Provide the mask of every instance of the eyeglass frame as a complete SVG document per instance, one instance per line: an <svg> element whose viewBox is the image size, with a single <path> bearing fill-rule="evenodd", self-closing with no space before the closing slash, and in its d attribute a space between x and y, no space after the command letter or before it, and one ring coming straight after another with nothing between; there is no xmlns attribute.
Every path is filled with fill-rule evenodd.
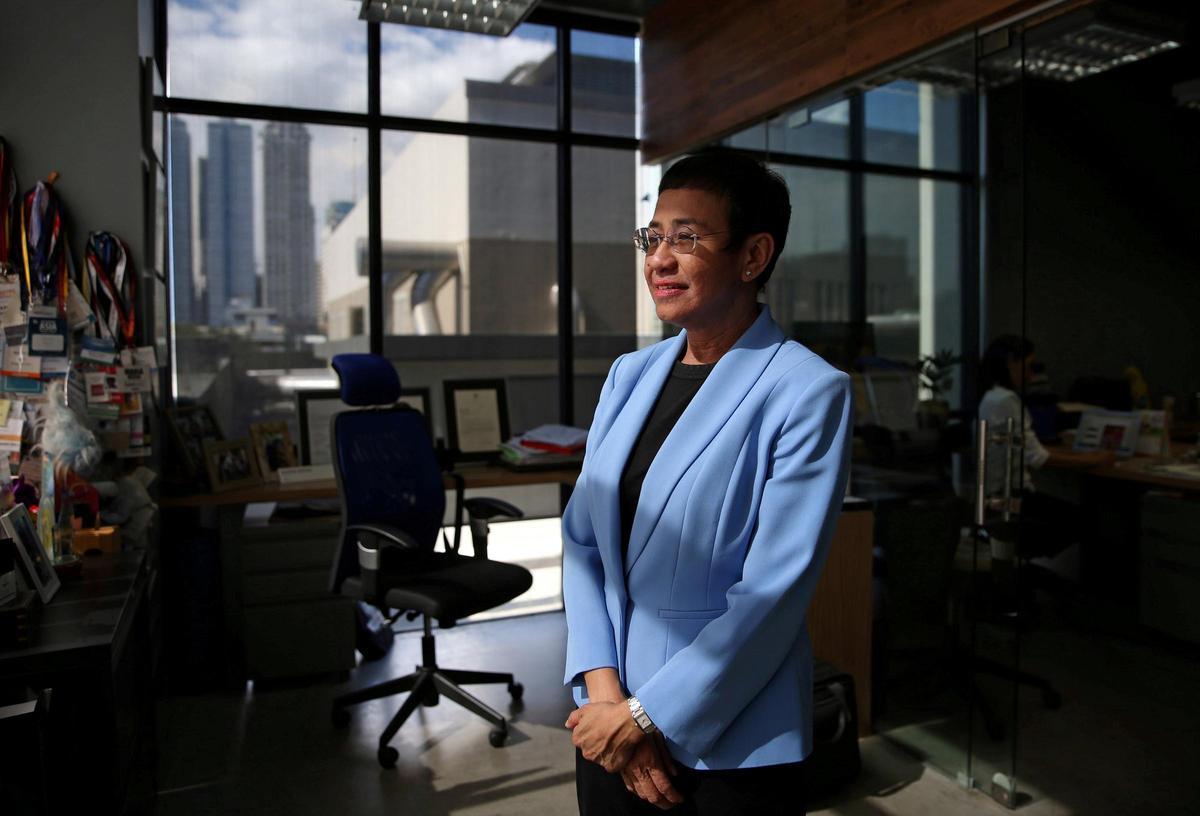
<svg viewBox="0 0 1200 816"><path fill-rule="evenodd" d="M634 247L647 255L651 255L657 251L657 245L652 252L649 246L649 236L653 234L670 248L673 253L681 255L687 255L694 254L698 241L703 238L730 233L731 230L716 231L705 234L691 233L691 249L683 249L678 236L679 231L671 234L652 233L649 227L634 229L633 236Z"/></svg>

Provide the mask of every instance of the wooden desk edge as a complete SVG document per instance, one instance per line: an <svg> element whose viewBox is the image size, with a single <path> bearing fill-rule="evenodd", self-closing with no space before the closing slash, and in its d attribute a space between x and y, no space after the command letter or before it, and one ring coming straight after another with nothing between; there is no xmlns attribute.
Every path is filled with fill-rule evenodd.
<svg viewBox="0 0 1200 816"><path fill-rule="evenodd" d="M338 498L338 493L335 479L285 485L266 483L252 487L219 493L201 493L162 497L157 504L163 508L210 507L267 502L287 502ZM476 468L466 468L458 472L468 489L518 486L536 484L574 484L579 474L578 468L569 468L523 471L516 471L496 465ZM442 479L447 490L455 487L452 477L446 476Z"/></svg>

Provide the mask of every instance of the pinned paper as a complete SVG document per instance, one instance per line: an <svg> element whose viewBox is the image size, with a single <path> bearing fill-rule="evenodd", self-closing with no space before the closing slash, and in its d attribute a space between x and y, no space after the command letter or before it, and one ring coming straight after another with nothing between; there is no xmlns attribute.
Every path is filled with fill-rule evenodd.
<svg viewBox="0 0 1200 816"><path fill-rule="evenodd" d="M108 380L109 375L104 372L88 372L85 376L85 385L89 405L110 403L111 397Z"/></svg>
<svg viewBox="0 0 1200 816"><path fill-rule="evenodd" d="M41 374L42 357L30 355L24 343L16 345L6 345L4 350L2 367L4 375L10 378L26 377L31 378L37 378Z"/></svg>
<svg viewBox="0 0 1200 816"><path fill-rule="evenodd" d="M118 368L118 390L125 393L147 393L151 391L151 380L149 372L144 366L136 365L128 365Z"/></svg>
<svg viewBox="0 0 1200 816"><path fill-rule="evenodd" d="M29 350L31 355L46 356L61 356L67 353L67 320L58 316L48 317L37 317L31 316L28 325Z"/></svg>
<svg viewBox="0 0 1200 816"><path fill-rule="evenodd" d="M20 292L20 283L14 278L0 280L0 327L15 325L22 325L26 322L24 314L21 309Z"/></svg>
<svg viewBox="0 0 1200 816"><path fill-rule="evenodd" d="M123 366L140 366L145 368L149 371L153 371L157 369L156 351L154 346L143 346L145 347L129 348L122 349L120 353L120 360Z"/></svg>
<svg viewBox="0 0 1200 816"><path fill-rule="evenodd" d="M69 286L67 306L67 319L72 329L84 328L96 320L93 312L74 281L70 281Z"/></svg>
<svg viewBox="0 0 1200 816"><path fill-rule="evenodd" d="M41 376L44 378L48 377L67 376L69 369L69 358L64 356L60 357L54 356L41 357Z"/></svg>
<svg viewBox="0 0 1200 816"><path fill-rule="evenodd" d="M7 422L11 412L13 401L9 399L0 399L0 423Z"/></svg>
<svg viewBox="0 0 1200 816"><path fill-rule="evenodd" d="M0 425L0 454L20 453L21 448L23 427L25 423L23 416L18 417L4 422Z"/></svg>
<svg viewBox="0 0 1200 816"><path fill-rule="evenodd" d="M4 376L2 390L6 392L34 395L41 394L43 390L42 380L28 377L20 377Z"/></svg>
<svg viewBox="0 0 1200 816"><path fill-rule="evenodd" d="M83 360L108 365L115 363L117 356L115 345L111 339L99 338L93 336L83 335L79 357Z"/></svg>

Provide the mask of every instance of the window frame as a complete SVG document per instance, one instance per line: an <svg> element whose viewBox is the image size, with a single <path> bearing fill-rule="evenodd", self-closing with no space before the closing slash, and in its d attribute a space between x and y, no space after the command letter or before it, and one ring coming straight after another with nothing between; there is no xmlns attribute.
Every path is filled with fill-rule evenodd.
<svg viewBox="0 0 1200 816"><path fill-rule="evenodd" d="M536 9L526 22L555 28L557 83L557 117L555 129L451 121L381 114L381 24L364 21L367 31L367 113L263 104L238 103L158 94L152 99L156 115L197 115L210 117L355 127L367 132L368 270L368 349L375 354L384 353L382 261L382 134L386 131L442 134L554 144L556 148L557 221L556 226L558 292L571 292L573 287L572 250L572 147L596 147L625 150L637 155L641 148L641 139L574 131L572 124L571 32L575 30L639 38L640 27L636 22L553 10ZM560 298L557 311L557 346L559 413L561 423L575 425L574 382L574 339L571 298ZM169 58L167 0L157 0L156 53L161 70L166 70ZM172 319L167 352L174 366L174 323ZM177 395L173 377L168 377L171 387L170 402L174 405ZM167 274L170 290L174 288L173 268ZM167 225L172 222L168 195Z"/></svg>

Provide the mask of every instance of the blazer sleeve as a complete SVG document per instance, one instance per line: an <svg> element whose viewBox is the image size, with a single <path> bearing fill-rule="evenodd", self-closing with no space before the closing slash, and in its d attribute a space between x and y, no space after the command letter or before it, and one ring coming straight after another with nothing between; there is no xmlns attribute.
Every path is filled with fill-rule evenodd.
<svg viewBox="0 0 1200 816"><path fill-rule="evenodd" d="M604 572L597 541L587 505L588 465L598 441L598 429L615 381L615 373L620 362L620 357L611 368L602 390L588 438L583 468L564 513L562 525L563 559L562 585L567 627L566 665L564 683L582 685L582 673L592 669L618 666L615 638L605 602Z"/></svg>
<svg viewBox="0 0 1200 816"><path fill-rule="evenodd" d="M691 644L681 649L635 692L648 715L665 736L696 756L706 756L721 735L775 673L796 642L829 547L847 481L851 401L849 377L841 372L830 372L814 381L793 407L777 439L761 499L757 523L740 579L727 592L727 610L706 625Z"/></svg>

